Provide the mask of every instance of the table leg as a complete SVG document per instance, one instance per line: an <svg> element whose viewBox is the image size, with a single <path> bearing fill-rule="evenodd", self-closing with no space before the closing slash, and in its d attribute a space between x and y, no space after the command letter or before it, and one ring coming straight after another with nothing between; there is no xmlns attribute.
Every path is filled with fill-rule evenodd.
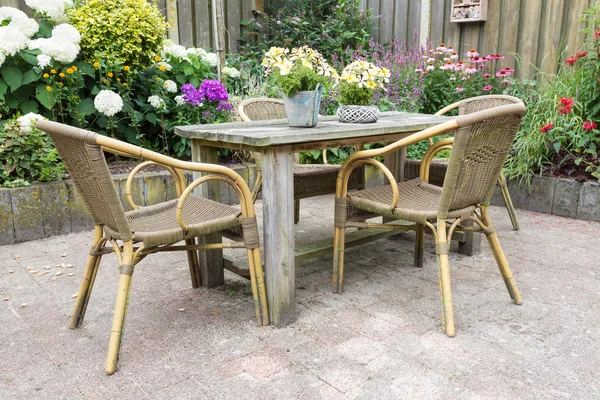
<svg viewBox="0 0 600 400"><path fill-rule="evenodd" d="M265 149L262 162L263 174L263 221L264 229L265 277L271 322L277 327L288 325L296 320L295 299L295 266L294 219L293 166L293 146L279 146Z"/></svg>
<svg viewBox="0 0 600 400"><path fill-rule="evenodd" d="M202 285L209 287L216 287L224 284L223 252L221 248L217 250L198 250L198 256L199 260ZM217 154L217 148L198 145L195 140L191 140L192 150L192 160L196 162L211 163L217 163L218 159ZM211 181L201 185L195 189L194 194L205 198L209 198L216 201L220 201L219 181ZM222 239L221 234L215 233L207 235L198 238L198 244L204 244L221 243ZM195 180L206 174L194 172L193 179Z"/></svg>

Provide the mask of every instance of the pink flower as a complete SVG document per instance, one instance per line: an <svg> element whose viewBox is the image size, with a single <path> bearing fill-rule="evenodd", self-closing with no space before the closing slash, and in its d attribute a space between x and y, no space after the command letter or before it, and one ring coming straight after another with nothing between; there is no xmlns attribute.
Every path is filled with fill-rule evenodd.
<svg viewBox="0 0 600 400"><path fill-rule="evenodd" d="M450 58L454 60L457 60L458 59L458 55L457 53L453 51L451 54Z"/></svg>
<svg viewBox="0 0 600 400"><path fill-rule="evenodd" d="M502 68L502 69L496 72L496 76L499 77L505 77L510 75L510 73L505 70L507 69Z"/></svg>
<svg viewBox="0 0 600 400"><path fill-rule="evenodd" d="M591 131L597 128L597 124L592 121L587 121L583 123L583 129L587 131Z"/></svg>
<svg viewBox="0 0 600 400"><path fill-rule="evenodd" d="M492 75L488 73L484 73L486 74L483 74L483 78L490 78Z"/></svg>
<svg viewBox="0 0 600 400"><path fill-rule="evenodd" d="M484 92L489 91L491 91L493 89L492 85L488 85L484 87L483 90Z"/></svg>
<svg viewBox="0 0 600 400"><path fill-rule="evenodd" d="M466 54L467 57L472 58L470 57L475 57L479 56L479 54L476 50L475 48L471 48Z"/></svg>
<svg viewBox="0 0 600 400"><path fill-rule="evenodd" d="M435 49L438 51L445 52L447 49L444 43L440 43L440 45Z"/></svg>
<svg viewBox="0 0 600 400"><path fill-rule="evenodd" d="M456 92L460 92L459 93L464 91L463 87L461 86L457 86L456 88Z"/></svg>
<svg viewBox="0 0 600 400"><path fill-rule="evenodd" d="M465 73L469 74L473 74L477 72L477 69L475 68L471 65L470 65L466 68L465 69Z"/></svg>
<svg viewBox="0 0 600 400"><path fill-rule="evenodd" d="M474 63L485 63L485 58L477 56L475 56L470 60Z"/></svg>
<svg viewBox="0 0 600 400"><path fill-rule="evenodd" d="M430 62L426 68L427 71L431 71L435 69L435 68L432 62Z"/></svg>
<svg viewBox="0 0 600 400"><path fill-rule="evenodd" d="M460 71L460 70L464 70L465 67L462 61L459 61L455 66L455 70Z"/></svg>
<svg viewBox="0 0 600 400"><path fill-rule="evenodd" d="M575 57L578 58L584 57L588 55L588 52L586 51L582 51L584 52L577 52Z"/></svg>

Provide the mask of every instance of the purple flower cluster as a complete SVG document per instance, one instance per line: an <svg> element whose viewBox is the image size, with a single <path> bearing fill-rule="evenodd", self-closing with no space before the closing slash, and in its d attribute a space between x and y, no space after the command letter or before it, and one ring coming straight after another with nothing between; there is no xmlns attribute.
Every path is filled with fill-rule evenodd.
<svg viewBox="0 0 600 400"><path fill-rule="evenodd" d="M199 88L195 88L191 83L184 84L181 88L182 95L187 104L194 105L201 105L205 101L213 103L218 103L216 107L216 111L229 111L233 109L232 105L228 103L229 97L227 91L220 81L216 80L210 80L206 79L201 84Z"/></svg>

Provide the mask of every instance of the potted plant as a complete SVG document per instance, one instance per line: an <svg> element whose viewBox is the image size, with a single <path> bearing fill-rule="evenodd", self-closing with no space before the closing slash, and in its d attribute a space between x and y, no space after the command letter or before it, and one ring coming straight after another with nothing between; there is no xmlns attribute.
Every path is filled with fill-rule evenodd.
<svg viewBox="0 0 600 400"><path fill-rule="evenodd" d="M339 79L339 101L341 105L338 109L337 114L340 122L361 123L369 123L377 121L379 114L379 107L372 105L374 96L376 89L384 89L384 84L389 82L390 73L387 69L378 67L369 62L361 60L357 60L346 66L343 71Z"/></svg>
<svg viewBox="0 0 600 400"><path fill-rule="evenodd" d="M317 123L320 101L323 88L337 80L337 73L319 52L306 46L290 49L273 47L265 54L262 64L265 68L265 73L281 90L289 125L296 127L314 127Z"/></svg>

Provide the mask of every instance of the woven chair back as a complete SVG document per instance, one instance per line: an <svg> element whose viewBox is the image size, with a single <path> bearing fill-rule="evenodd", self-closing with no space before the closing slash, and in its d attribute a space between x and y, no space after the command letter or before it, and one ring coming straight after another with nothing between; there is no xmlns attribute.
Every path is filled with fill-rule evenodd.
<svg viewBox="0 0 600 400"><path fill-rule="evenodd" d="M105 225L115 231L119 232L123 241L132 239L132 233L121 203L118 196L105 159L103 150L96 142L96 134L92 132L62 124L48 121L37 121L37 127L50 135L60 156L64 163L66 168L86 206L88 211L96 225Z"/></svg>
<svg viewBox="0 0 600 400"><path fill-rule="evenodd" d="M461 101L458 108L458 115L464 115L476 112L481 111L500 106L512 104L521 103L522 101L516 97L504 95L487 95L483 96L478 96Z"/></svg>
<svg viewBox="0 0 600 400"><path fill-rule="evenodd" d="M253 121L277 119L283 119L287 118L285 113L283 101L278 99L264 98L257 98L253 99L248 99L243 101L238 108L240 116L243 121Z"/></svg>
<svg viewBox="0 0 600 400"><path fill-rule="evenodd" d="M456 130L438 212L439 217L444 218L449 211L465 208L469 206L481 204L489 204L495 185L520 124L526 109L522 102L499 106L456 117L460 128Z"/></svg>

